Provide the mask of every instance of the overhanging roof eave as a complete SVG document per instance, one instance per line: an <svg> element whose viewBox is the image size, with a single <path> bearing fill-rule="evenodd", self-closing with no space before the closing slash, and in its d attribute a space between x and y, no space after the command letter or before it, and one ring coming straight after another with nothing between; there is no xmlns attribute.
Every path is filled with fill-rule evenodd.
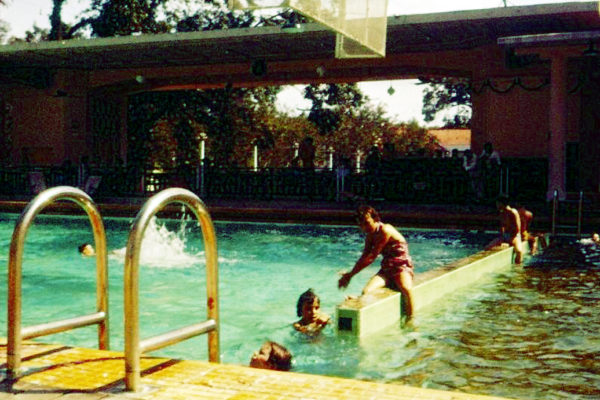
<svg viewBox="0 0 600 400"><path fill-rule="evenodd" d="M543 45L545 46L562 45L586 43L590 41L596 41L600 40L600 30L595 30L593 31L567 32L561 32L545 34L526 35L505 37L499 38L497 42L499 46L508 47L531 47Z"/></svg>

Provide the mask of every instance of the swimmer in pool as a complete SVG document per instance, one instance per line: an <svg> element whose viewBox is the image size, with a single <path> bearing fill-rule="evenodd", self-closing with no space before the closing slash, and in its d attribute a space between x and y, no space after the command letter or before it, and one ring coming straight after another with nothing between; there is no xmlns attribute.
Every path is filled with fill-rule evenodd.
<svg viewBox="0 0 600 400"><path fill-rule="evenodd" d="M492 241L486 248L486 250L511 246L514 246L515 256L515 263L519 265L522 261L523 255L521 240L521 226L520 217L518 211L509 205L508 197L505 195L499 195L496 200L496 206L498 210L500 218L500 236Z"/></svg>
<svg viewBox="0 0 600 400"><path fill-rule="evenodd" d="M360 206L357 211L357 221L361 230L366 234L364 249L362 254L351 271L343 274L338 282L338 288L346 288L353 276L374 262L380 253L383 257L380 270L371 278L363 289L362 296L383 287L387 287L401 292L403 296L405 307L404 311L409 319L413 316L413 297L412 288L414 273L413 263L408 251L408 244L404 237L392 225L383 223L377 211L369 206Z"/></svg>
<svg viewBox="0 0 600 400"><path fill-rule="evenodd" d="M522 243L527 242L529 245L531 255L537 254L538 240L542 249L546 249L546 243L544 235L536 235L530 231L530 226L533 220L533 213L520 204L516 204L515 207L519 215L520 220L520 224L521 238Z"/></svg>
<svg viewBox="0 0 600 400"><path fill-rule="evenodd" d="M292 325L298 331L310 336L316 335L331 321L330 316L325 314L320 311L320 299L310 288L299 297L297 304L297 315L302 318Z"/></svg>
<svg viewBox="0 0 600 400"><path fill-rule="evenodd" d="M86 257L93 256L95 255L95 251L93 247L90 243L84 243L79 246L78 245L78 249L79 253Z"/></svg>
<svg viewBox="0 0 600 400"><path fill-rule="evenodd" d="M291 364L292 356L288 349L276 342L268 341L263 344L259 350L252 355L249 366L255 368L268 369L282 371L289 371L291 368Z"/></svg>
<svg viewBox="0 0 600 400"><path fill-rule="evenodd" d="M592 237L591 238L593 243L596 243L594 244L599 245L600 243L600 235L597 233L593 233Z"/></svg>

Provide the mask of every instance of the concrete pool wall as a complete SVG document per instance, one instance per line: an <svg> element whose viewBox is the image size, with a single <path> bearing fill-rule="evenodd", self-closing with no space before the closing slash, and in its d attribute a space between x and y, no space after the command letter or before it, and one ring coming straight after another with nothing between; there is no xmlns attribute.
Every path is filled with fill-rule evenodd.
<svg viewBox="0 0 600 400"><path fill-rule="evenodd" d="M423 309L434 304L441 299L457 290L475 283L487 275L507 269L513 264L514 252L512 247L495 250L485 250L435 269L420 274L415 277L413 292L414 311L418 312ZM357 298L347 299L336 307L336 329L343 334L347 333L362 337L370 334L397 323L402 318L401 293L387 289ZM524 243L524 250L528 251L528 246Z"/></svg>

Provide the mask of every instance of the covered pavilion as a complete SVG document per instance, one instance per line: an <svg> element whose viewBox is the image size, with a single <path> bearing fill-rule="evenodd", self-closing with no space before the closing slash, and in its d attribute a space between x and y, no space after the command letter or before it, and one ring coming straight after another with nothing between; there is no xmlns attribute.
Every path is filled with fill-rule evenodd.
<svg viewBox="0 0 600 400"><path fill-rule="evenodd" d="M17 165L27 160L38 164L55 165L91 154L106 163L112 163L117 156L125 160L127 155L127 102L130 94L153 90L202 89L307 83L335 83L427 77L431 78L454 77L470 80L473 107L471 147L478 153L489 140L503 156L544 158L548 160L548 196L556 190L562 195L571 190L599 191L600 183L600 59L596 48L600 41L600 2L592 1L388 17L386 57L380 58L338 59L334 57L335 33L318 24L304 24L299 29L287 30L277 27L263 27L171 34L148 35L35 43L22 43L0 46L0 137L6 152L4 162Z"/></svg>

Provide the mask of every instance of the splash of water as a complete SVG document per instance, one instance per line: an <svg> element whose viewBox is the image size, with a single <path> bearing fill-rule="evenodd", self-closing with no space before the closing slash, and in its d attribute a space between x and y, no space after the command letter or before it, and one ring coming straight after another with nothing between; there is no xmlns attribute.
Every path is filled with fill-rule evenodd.
<svg viewBox="0 0 600 400"><path fill-rule="evenodd" d="M182 220L177 231L175 232L169 230L164 223L159 223L156 217L152 217L149 222L145 231L141 247L140 264L152 267L165 268L186 268L199 263L204 263L204 251L193 254L186 252L186 220ZM124 261L126 251L126 247L111 251L109 257Z"/></svg>

